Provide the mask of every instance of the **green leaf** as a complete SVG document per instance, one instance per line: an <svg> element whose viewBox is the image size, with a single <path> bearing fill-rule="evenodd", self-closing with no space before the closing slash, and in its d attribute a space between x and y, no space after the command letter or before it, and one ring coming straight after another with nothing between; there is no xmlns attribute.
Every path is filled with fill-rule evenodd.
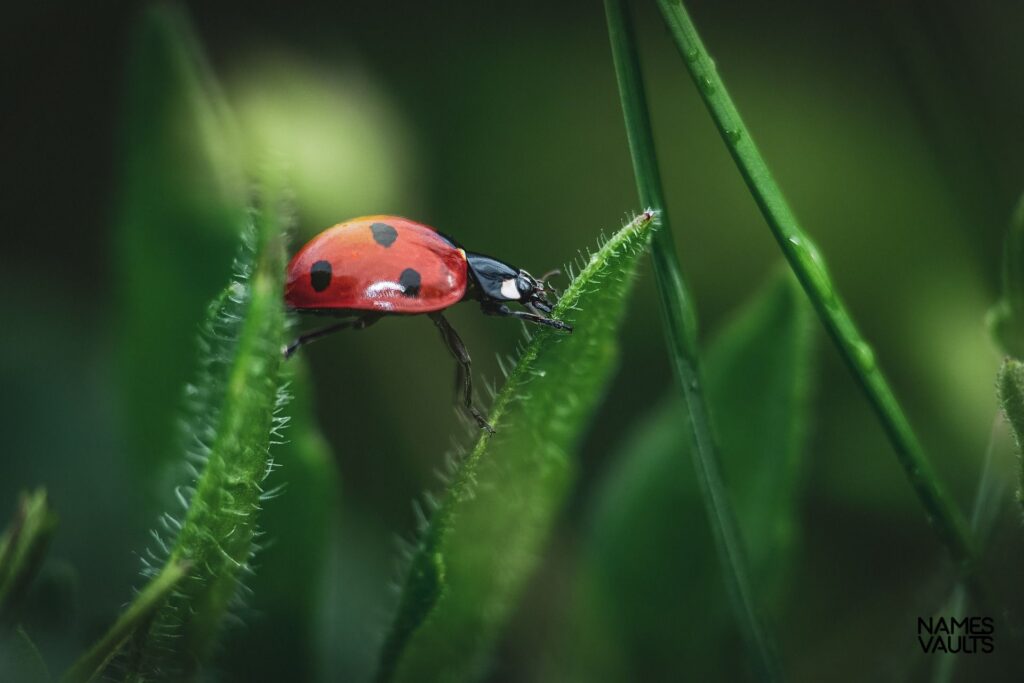
<svg viewBox="0 0 1024 683"><path fill-rule="evenodd" d="M1005 353L1017 358L1024 358L1024 195L1017 204L1007 235L1003 256L1003 288L1002 297L988 313L986 322L993 338L1001 347Z"/></svg>
<svg viewBox="0 0 1024 683"><path fill-rule="evenodd" d="M230 274L231 261L245 218L245 187L234 126L185 14L174 4L150 3L135 25L127 59L126 88L120 146L121 158L113 261L117 270L119 310L117 357L129 443L137 474L147 480L151 494L155 485L163 482L167 464L176 461L174 424L180 408L180 389L196 372L194 332L202 320L206 304L220 291Z"/></svg>
<svg viewBox="0 0 1024 683"><path fill-rule="evenodd" d="M186 563L171 562L143 589L102 638L70 668L62 679L68 683L88 683L96 678L135 632L148 620L163 601L185 576L189 567Z"/></svg>
<svg viewBox="0 0 1024 683"><path fill-rule="evenodd" d="M725 679L741 674L744 661L731 656L740 633L728 610L728 598L701 500L699 485L685 457L692 448L689 423L680 420L681 400L674 396L627 438L597 494L584 549L567 633L575 634L556 680L647 680L666 670L685 670L692 680ZM809 411L809 380L812 358L809 306L795 281L787 276L772 279L714 341L706 355L707 389L721 437L723 473L749 555L751 580L769 613L783 605L788 567L796 550L799 492Z"/></svg>
<svg viewBox="0 0 1024 683"><path fill-rule="evenodd" d="M288 422L284 443L274 447L275 463L280 465L281 491L266 502L261 518L261 548L254 559L259 571L246 583L252 594L246 605L249 616L244 627L230 630L217 661L240 680L316 680L318 635L315 631L321 609L323 581L332 526L338 515L338 474L329 448L314 420L309 373L301 357L288 360L285 376L292 399L282 414ZM274 658L254 657L253 652L275 652Z"/></svg>
<svg viewBox="0 0 1024 683"><path fill-rule="evenodd" d="M268 183L253 229L246 234L236 266L236 278L212 306L204 329L200 380L188 393L192 415L185 429L194 447L186 456L202 470L193 469L196 485L177 490L188 509L182 522L166 514L166 531L178 533L170 544L157 537L158 551L169 548L168 563L189 562L194 569L157 611L149 628L139 634L131 666L138 680L190 679L211 653L230 603L239 591L240 580L251 571L250 564L265 481L274 464L268 449L283 425L277 414L283 403L281 364L286 328L281 296L285 261L280 200L275 185Z"/></svg>
<svg viewBox="0 0 1024 683"><path fill-rule="evenodd" d="M379 678L406 681L471 679L485 666L490 650L531 572L574 474L573 448L613 372L617 353L616 334L637 260L643 252L655 222L655 214L646 211L613 236L586 263L557 303L553 314L575 326L573 335L535 328L496 399L489 417L497 432L493 437L483 433L472 452L464 457L453 474L451 483L415 548L396 617L383 652Z"/></svg>
<svg viewBox="0 0 1024 683"><path fill-rule="evenodd" d="M57 523L57 517L48 504L46 491L40 488L31 493L22 493L14 517L0 539L0 628L10 624L16 617L16 613L42 563Z"/></svg>
<svg viewBox="0 0 1024 683"><path fill-rule="evenodd" d="M180 388L196 371L198 363L193 336L208 302L223 286L245 217L243 163L259 164L268 152L242 145L231 113L184 12L175 5L160 4L145 9L136 27L129 62L118 244L124 315L121 322L122 364L126 405L140 472L150 478L150 485L165 485L169 478L162 470L181 455L170 429L180 410ZM297 375L291 389L298 399L284 409L291 425L286 440L274 452L283 469L282 495L269 502L261 517L266 547L258 556L259 573L248 582L247 625L227 632L222 658L234 671L251 672L260 662L250 654L272 646L292 674L299 675L314 661L317 575L323 571L327 527L335 512L337 474L309 410L304 377L297 360L289 364ZM308 579L296 584L294 571ZM273 673L261 668L261 675L273 677ZM210 395L207 404L222 400Z"/></svg>
<svg viewBox="0 0 1024 683"><path fill-rule="evenodd" d="M1004 362L999 372L997 382L999 398L1003 412L1011 427L1017 446L1018 456L1021 456L1020 481L1017 496L1019 502L1024 506L1024 454L1024 408L1024 362L1009 357Z"/></svg>

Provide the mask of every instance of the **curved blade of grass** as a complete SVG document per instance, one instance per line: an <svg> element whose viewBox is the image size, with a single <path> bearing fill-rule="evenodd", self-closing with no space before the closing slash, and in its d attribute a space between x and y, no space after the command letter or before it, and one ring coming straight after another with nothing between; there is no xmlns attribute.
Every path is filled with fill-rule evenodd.
<svg viewBox="0 0 1024 683"><path fill-rule="evenodd" d="M378 679L406 681L473 679L485 666L491 647L536 562L554 517L573 478L572 448L601 396L614 367L617 349L616 330L623 313L632 275L655 222L655 213L645 212L628 224L592 255L558 301L553 314L576 327L570 336L547 328L534 329L488 415L498 433L481 435L473 451L459 463L444 497L413 552L397 614L382 654Z"/></svg>
<svg viewBox="0 0 1024 683"><path fill-rule="evenodd" d="M275 446L274 461L281 466L281 488L269 490L261 516L261 548L256 555L257 573L246 584L252 595L246 600L246 624L243 628L229 630L217 662L239 680L316 680L317 650L321 640L315 629L323 599L320 593L328 560L328 547L332 525L338 514L338 474L331 452L314 419L309 372L301 356L288 361L283 372L292 399L281 414L288 422L285 442ZM254 657L253 652L275 652L276 657Z"/></svg>
<svg viewBox="0 0 1024 683"><path fill-rule="evenodd" d="M989 312L986 321L993 338L1007 354L1017 358L1024 358L1024 196L1022 196L1015 209L1007 235L1003 252L1002 297Z"/></svg>
<svg viewBox="0 0 1024 683"><path fill-rule="evenodd" d="M127 302L119 336L126 348L123 360L126 400L141 472L153 481L166 481L164 466L176 453L170 429L179 411L180 389L197 364L191 338L207 303L223 286L245 217L242 145L231 113L184 11L175 5L159 4L145 8L136 27L129 66L123 140L124 167L117 238L122 292ZM243 677L308 678L314 661L317 577L324 569L326 531L335 510L337 474L309 410L301 359L288 364L297 376L284 378L297 398L284 410L289 422L288 438L274 452L285 469L284 494L267 505L260 518L268 548L259 554L260 573L246 586L253 592L245 607L246 627L229 631L220 659L226 667ZM288 671L270 671L250 653L272 647L278 656L271 660ZM251 150L251 157L265 158L269 151ZM147 500L164 501L160 496L146 495Z"/></svg>
<svg viewBox="0 0 1024 683"><path fill-rule="evenodd" d="M185 576L188 570L188 563L170 562L163 569L137 596L100 640L95 643L66 673L62 679L67 683L89 683L99 675L128 640L153 614L163 601Z"/></svg>
<svg viewBox="0 0 1024 683"><path fill-rule="evenodd" d="M607 22L632 159L641 202L661 211L664 228L654 236L652 255L669 355L682 393L686 417L692 426L693 461L704 498L720 559L741 629L762 676L767 679L779 679L781 674L771 641L761 623L756 602L747 577L748 572L734 513L726 496L719 471L719 457L706 400L703 394L697 345L697 314L680 268L665 207L647 104L631 22L621 0L605 0Z"/></svg>
<svg viewBox="0 0 1024 683"><path fill-rule="evenodd" d="M171 544L155 534L159 552L166 548L169 563L190 562L194 568L156 612L149 627L137 636L129 667L136 680L186 680L192 678L211 652L228 608L249 568L265 479L274 466L268 450L282 424L276 415L283 401L281 367L286 324L282 301L284 255L280 201L271 186L264 195L264 208L256 213L254 230L247 232L236 266L236 278L211 308L203 337L201 381L188 392L193 416L185 428L194 446L188 457L202 469L193 468L196 488L179 488L179 500L188 507L182 522L165 514L165 530L176 534Z"/></svg>
<svg viewBox="0 0 1024 683"><path fill-rule="evenodd" d="M13 622L18 608L42 563L57 523L57 517L48 504L46 490L41 489L21 495L14 518L0 538L0 630Z"/></svg>
<svg viewBox="0 0 1024 683"><path fill-rule="evenodd" d="M588 681L655 680L666 671L683 670L691 680L728 680L742 677L744 660L728 657L738 636L714 551L714 541L703 509L699 487L680 451L693 450L689 423L679 419L683 400L676 394L625 438L595 495L572 601L569 650L558 665L563 669L551 679ZM750 555L750 577L769 611L784 605L790 567L798 542L799 484L804 467L805 437L810 411L810 372L813 358L810 309L796 281L786 272L770 280L715 339L706 353L707 392L722 435L722 467Z"/></svg>
<svg viewBox="0 0 1024 683"><path fill-rule="evenodd" d="M876 361L873 351L858 330L841 299L818 249L802 229L752 139L722 81L681 0L656 0L684 62L707 108L792 269L799 279L830 336L867 396L886 432L910 483L925 509L930 524L935 528L960 572L967 577L974 572L975 551L969 530L961 513L949 498Z"/></svg>
<svg viewBox="0 0 1024 683"><path fill-rule="evenodd" d="M113 256L118 282L117 360L127 435L137 475L147 483L145 501L161 502L153 493L177 457L174 426L180 405L180 390L197 370L193 331L200 325L207 303L220 291L231 272L231 262L245 218L245 184L235 130L226 106L185 13L173 3L147 3L134 26L128 53L120 148L120 166ZM156 515L156 506L143 512Z"/></svg>

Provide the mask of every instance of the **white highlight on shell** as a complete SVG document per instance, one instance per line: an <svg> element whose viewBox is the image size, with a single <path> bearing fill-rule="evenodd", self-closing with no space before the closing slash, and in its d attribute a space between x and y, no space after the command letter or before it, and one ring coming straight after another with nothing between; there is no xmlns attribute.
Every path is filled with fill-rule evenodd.
<svg viewBox="0 0 1024 683"><path fill-rule="evenodd" d="M369 286L365 289L364 294L367 298L376 299L384 297L389 297L404 294L405 289L400 283L389 281L380 281Z"/></svg>
<svg viewBox="0 0 1024 683"><path fill-rule="evenodd" d="M517 288L515 279L507 279L502 282L501 291L502 296L508 299L520 299L520 294L518 288Z"/></svg>

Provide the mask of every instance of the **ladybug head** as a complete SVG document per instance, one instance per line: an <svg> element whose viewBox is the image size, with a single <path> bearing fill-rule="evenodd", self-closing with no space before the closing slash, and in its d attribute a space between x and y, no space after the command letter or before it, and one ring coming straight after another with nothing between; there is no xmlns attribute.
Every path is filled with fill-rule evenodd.
<svg viewBox="0 0 1024 683"><path fill-rule="evenodd" d="M554 291L546 282L547 278L561 271L552 271L538 279L530 275L527 271L520 269L516 279L516 287L518 291L520 301L529 308L535 308L545 313L551 313L553 307L547 298L547 294Z"/></svg>
<svg viewBox="0 0 1024 683"><path fill-rule="evenodd" d="M469 268L483 298L499 301L517 301L529 308L534 308L549 314L553 308L546 295L552 291L545 281L549 274L539 279L535 278L526 271L489 257L476 254L467 254Z"/></svg>

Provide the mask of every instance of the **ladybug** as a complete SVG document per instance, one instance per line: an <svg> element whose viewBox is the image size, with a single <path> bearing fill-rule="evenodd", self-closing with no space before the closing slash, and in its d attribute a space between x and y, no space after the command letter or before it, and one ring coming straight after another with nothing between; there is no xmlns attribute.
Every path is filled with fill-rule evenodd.
<svg viewBox="0 0 1024 683"><path fill-rule="evenodd" d="M386 316L427 314L432 320L457 363L457 382L462 390L462 405L483 429L494 431L474 405L469 353L462 340L441 312L462 300L478 301L484 314L516 318L571 333L571 325L547 316L553 309L545 294L551 291L544 281L558 270L536 279L526 271L488 256L466 251L455 240L422 223L395 216L379 215L351 219L321 232L300 249L291 260L286 272L285 304L298 313L329 315L343 320L302 335L283 351L288 358L303 345L343 329L363 330ZM519 303L528 310L512 310L507 304Z"/></svg>

